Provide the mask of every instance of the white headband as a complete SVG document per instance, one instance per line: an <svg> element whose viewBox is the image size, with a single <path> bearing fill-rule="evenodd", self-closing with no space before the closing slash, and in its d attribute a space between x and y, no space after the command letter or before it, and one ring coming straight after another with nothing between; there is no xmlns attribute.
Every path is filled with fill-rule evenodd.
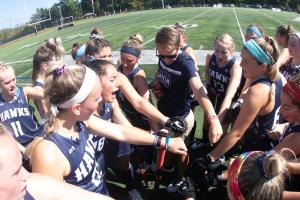
<svg viewBox="0 0 300 200"><path fill-rule="evenodd" d="M295 32L294 34L298 39L299 41L300 39L300 33L299 32Z"/></svg>
<svg viewBox="0 0 300 200"><path fill-rule="evenodd" d="M57 107L62 108L68 108L75 104L80 103L86 99L86 98L91 92L94 87L95 82L97 77L95 72L89 68L85 66L86 70L84 80L79 90L75 96L74 96L69 100L61 104L57 105Z"/></svg>

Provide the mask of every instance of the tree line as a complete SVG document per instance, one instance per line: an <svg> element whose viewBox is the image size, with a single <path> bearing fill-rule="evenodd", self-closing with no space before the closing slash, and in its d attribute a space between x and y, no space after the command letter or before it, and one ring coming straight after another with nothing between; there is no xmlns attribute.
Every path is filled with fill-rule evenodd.
<svg viewBox="0 0 300 200"><path fill-rule="evenodd" d="M210 6L214 4L222 3L225 6L232 6L233 3L235 6L250 7L259 5L266 8L275 7L287 10L300 11L300 0L80 0L61 0L57 3L53 4L50 8L38 8L34 14L32 15L29 23L34 23L40 21L45 21L32 26L20 25L13 28L8 28L0 30L0 45L28 34L34 33L45 28L51 27L59 25L61 17L73 16L75 20L83 18L88 15L94 13L95 16L98 16L123 12L141 10L156 9L166 7ZM51 14L51 20L46 20L49 19Z"/></svg>

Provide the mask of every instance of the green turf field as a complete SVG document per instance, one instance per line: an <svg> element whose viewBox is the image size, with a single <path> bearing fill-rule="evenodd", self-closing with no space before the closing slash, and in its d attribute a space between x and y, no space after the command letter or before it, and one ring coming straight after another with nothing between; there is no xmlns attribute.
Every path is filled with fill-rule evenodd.
<svg viewBox="0 0 300 200"><path fill-rule="evenodd" d="M45 31L41 32L36 36L29 37L20 41L7 44L0 49L0 61L11 63L16 70L17 75L29 77L30 73L31 63L30 61L37 46L45 39L49 37L54 37L58 36L62 38L66 51L70 52L71 47L74 42L86 42L91 28L96 26L101 27L107 40L111 42L114 50L118 50L123 41L127 39L129 35L136 33L143 34L145 43L144 49L154 49L154 38L156 33L160 27L174 24L176 22L180 22L186 25L187 34L190 45L195 49L203 49L208 50L212 49L213 40L218 35L224 32L228 33L233 37L237 45L236 51L240 51L243 42L241 33L250 23L259 23L269 35L274 35L276 27L282 24L292 24L298 30L300 30L300 22L293 20L300 15L293 13L283 12L277 13L264 9L238 8L228 8L214 9L210 7L200 8L202 7L193 7L191 8L179 8L160 10L152 10L126 13L78 21L75 22L75 26L66 28L58 32L57 28L52 28Z"/></svg>
<svg viewBox="0 0 300 200"><path fill-rule="evenodd" d="M171 25L177 22L180 22L187 26L186 30L189 44L195 49L211 50L215 37L224 32L229 33L234 39L236 43L236 51L240 51L243 43L243 38L242 33L250 23L260 24L264 29L268 35L274 35L276 28L282 24L292 24L296 30L300 30L300 22L293 20L299 16L295 13L287 12L276 13L266 9L238 8L226 8L216 9L209 7L193 7L191 8L176 8L161 10L152 10L119 14L91 19L76 21L74 26L58 31L56 27L40 32L35 36L27 37L18 41L7 44L0 49L0 60L10 64L15 68L19 84L30 83L32 60L33 55L38 45L45 39L49 37L61 37L66 51L69 53L74 42L78 42L83 43L87 41L89 34L91 28L97 26L103 30L105 38L112 43L113 50L118 50L130 34L141 33L144 37L144 49L154 49L154 38L156 33L160 27ZM147 77L151 78L156 70L155 65L144 66ZM202 119L201 111L198 107L196 114L196 119ZM198 127L197 133L201 132ZM201 124L201 120L197 123Z"/></svg>

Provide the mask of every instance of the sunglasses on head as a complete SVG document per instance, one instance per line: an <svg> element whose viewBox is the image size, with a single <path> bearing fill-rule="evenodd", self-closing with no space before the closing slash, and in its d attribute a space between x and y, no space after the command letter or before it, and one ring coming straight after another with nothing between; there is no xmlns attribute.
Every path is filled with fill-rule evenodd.
<svg viewBox="0 0 300 200"><path fill-rule="evenodd" d="M159 54L157 48L156 50L156 56L161 59L169 58L170 59L175 59L176 58L178 54L177 55L178 52L175 53L177 54L167 55L163 55Z"/></svg>

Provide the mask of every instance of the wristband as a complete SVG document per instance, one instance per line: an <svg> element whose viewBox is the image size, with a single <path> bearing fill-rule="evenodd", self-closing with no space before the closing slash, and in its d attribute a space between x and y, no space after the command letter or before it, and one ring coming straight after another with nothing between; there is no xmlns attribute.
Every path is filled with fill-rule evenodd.
<svg viewBox="0 0 300 200"><path fill-rule="evenodd" d="M209 121L212 121L214 119L218 119L218 115L210 114L212 115L208 115L207 117Z"/></svg>
<svg viewBox="0 0 300 200"><path fill-rule="evenodd" d="M170 136L166 137L166 139L165 144L166 142L165 146L165 149L168 150L169 145L171 141L171 137Z"/></svg>
<svg viewBox="0 0 300 200"><path fill-rule="evenodd" d="M162 137L160 135L157 139L157 144L156 148L160 148L161 147L161 143Z"/></svg>
<svg viewBox="0 0 300 200"><path fill-rule="evenodd" d="M159 136L155 135L154 136L152 145L154 145L152 146L156 148L157 146L157 140Z"/></svg>

